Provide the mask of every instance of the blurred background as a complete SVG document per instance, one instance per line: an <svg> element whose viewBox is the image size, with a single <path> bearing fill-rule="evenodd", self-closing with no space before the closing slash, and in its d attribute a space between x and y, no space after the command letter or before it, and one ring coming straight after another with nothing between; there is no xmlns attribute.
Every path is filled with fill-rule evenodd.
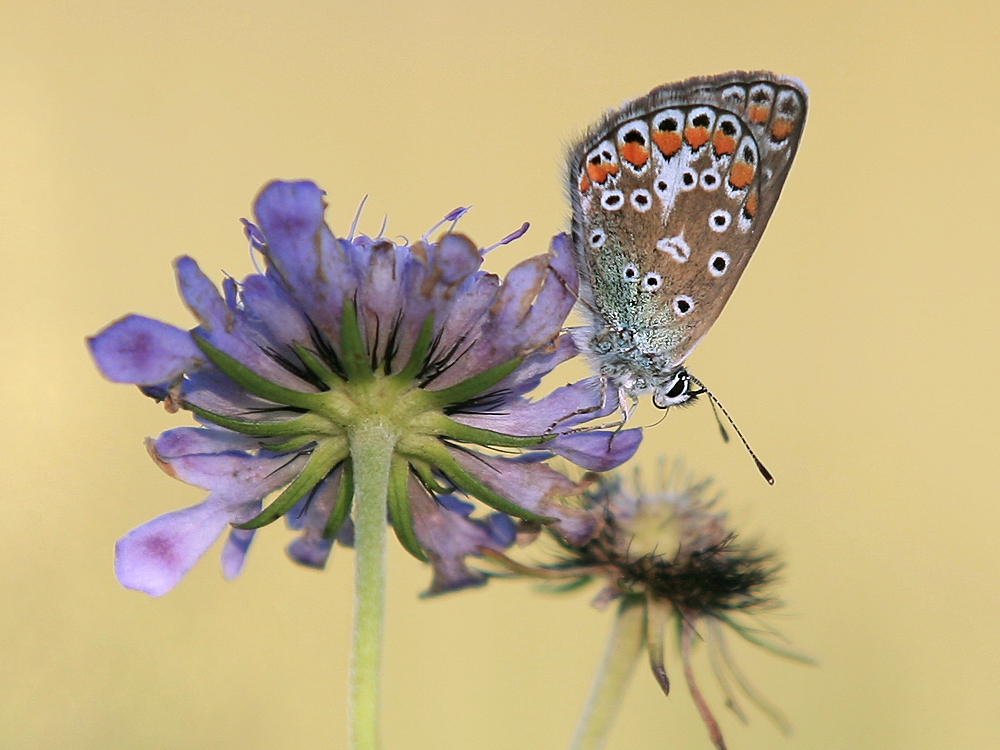
<svg viewBox="0 0 1000 750"><path fill-rule="evenodd" d="M737 292L688 365L726 404L778 481L769 488L738 444L723 445L707 403L672 413L648 434L637 461L650 469L661 454L684 457L696 474L716 476L734 522L780 547L788 564L780 592L788 606L770 621L821 665L806 668L736 644L739 659L758 687L791 717L797 732L787 741L758 713L747 729L725 710L700 655L704 686L732 748L994 748L1000 746L998 500L997 210L1000 6L992 2L624 3L312 2L6 2L0 23L0 478L0 746L14 748L344 748L352 569L351 553L338 550L324 573L298 568L282 552L292 535L277 524L259 535L242 578L225 584L214 548L177 589L157 601L118 586L111 571L113 542L140 522L198 501L204 493L168 478L147 458L141 440L189 420L97 375L83 338L133 310L186 327L192 322L176 295L170 263L189 252L216 278L251 270L240 224L257 190L271 178L313 178L329 192L328 222L343 234L364 194L371 196L360 228L416 237L456 205L475 205L459 227L485 246L530 220L531 232L487 259L495 272L540 251L569 223L562 178L565 148L603 111L662 83L742 67L801 77L812 93L806 133L778 208ZM612 620L589 606L590 591L554 599L513 581L434 600L419 600L430 572L392 544L384 704L386 748L559 748L568 745ZM643 666L632 683L609 749L711 747L682 681L667 700ZM634 419L648 425L660 416L647 404ZM552 383L576 379L583 371L570 365Z"/></svg>

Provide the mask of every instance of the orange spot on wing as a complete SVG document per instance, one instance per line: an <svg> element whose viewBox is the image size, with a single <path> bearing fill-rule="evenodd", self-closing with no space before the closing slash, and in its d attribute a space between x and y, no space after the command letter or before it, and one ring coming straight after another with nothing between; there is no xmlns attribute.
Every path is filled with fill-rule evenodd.
<svg viewBox="0 0 1000 750"><path fill-rule="evenodd" d="M718 156L733 154L736 149L736 143L735 139L727 135L721 131L717 131L714 136L713 141L713 148Z"/></svg>
<svg viewBox="0 0 1000 750"><path fill-rule="evenodd" d="M662 154L666 157L670 157L680 150L682 143L680 135L675 132L653 132L652 137Z"/></svg>
<svg viewBox="0 0 1000 750"><path fill-rule="evenodd" d="M608 177L617 174L618 170L617 166L612 163L601 163L599 164L587 163L587 176L595 183L602 185L605 183Z"/></svg>
<svg viewBox="0 0 1000 750"><path fill-rule="evenodd" d="M777 119L773 124L771 130L771 135L774 140L779 141L785 140L787 138L791 135L794 129L794 125L792 121L784 119Z"/></svg>
<svg viewBox="0 0 1000 750"><path fill-rule="evenodd" d="M755 193L748 198L743 210L748 217L753 218L756 214L758 206L758 195Z"/></svg>
<svg viewBox="0 0 1000 750"><path fill-rule="evenodd" d="M650 155L648 148L637 143L631 142L626 142L622 147L620 152L623 159L638 168L642 168L648 160Z"/></svg>
<svg viewBox="0 0 1000 750"><path fill-rule="evenodd" d="M695 151L705 144L709 139L707 128L701 127L689 127L684 130L684 138Z"/></svg>
<svg viewBox="0 0 1000 750"><path fill-rule="evenodd" d="M591 182L589 177L585 174L580 178L579 185L579 190L581 193L585 193L589 190L591 186Z"/></svg>
<svg viewBox="0 0 1000 750"><path fill-rule="evenodd" d="M770 114L770 106L763 106L751 105L748 109L748 117L751 122L760 123L766 123Z"/></svg>
<svg viewBox="0 0 1000 750"><path fill-rule="evenodd" d="M753 179L754 169L751 165L744 162L736 162L730 171L729 180L730 185L736 189L742 189L748 186Z"/></svg>

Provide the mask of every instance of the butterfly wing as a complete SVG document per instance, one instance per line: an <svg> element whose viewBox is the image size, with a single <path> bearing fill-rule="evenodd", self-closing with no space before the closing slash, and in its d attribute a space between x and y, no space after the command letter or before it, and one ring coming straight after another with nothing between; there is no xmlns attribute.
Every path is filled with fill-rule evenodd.
<svg viewBox="0 0 1000 750"><path fill-rule="evenodd" d="M721 313L757 245L778 199L800 139L806 114L807 94L800 81L763 72L735 73L665 85L605 116L570 153L569 186L574 212L574 240L581 277L581 298L597 329L623 332L641 357L650 357L658 370L667 371L683 362Z"/></svg>

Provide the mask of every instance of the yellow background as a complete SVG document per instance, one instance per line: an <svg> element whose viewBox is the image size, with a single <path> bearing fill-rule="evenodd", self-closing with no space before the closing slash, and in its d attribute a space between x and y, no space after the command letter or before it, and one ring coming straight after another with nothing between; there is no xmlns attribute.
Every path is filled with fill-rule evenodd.
<svg viewBox="0 0 1000 750"><path fill-rule="evenodd" d="M118 587L112 575L112 544L128 529L204 494L165 477L144 454L142 438L181 423L131 388L103 382L85 352L83 338L130 310L187 326L191 319L176 297L170 261L191 252L215 278L251 269L238 220L261 185L271 178L313 178L330 192L330 225L344 233L362 196L372 194L360 228L373 234L388 212L391 232L415 237L454 206L475 204L460 228L485 245L530 220L529 235L488 258L493 271L543 249L568 218L561 180L564 149L602 111L664 82L737 68L765 68L803 79L811 90L811 110L799 155L766 235L727 311L688 364L726 403L778 480L768 488L738 444L722 445L707 403L673 414L649 432L639 459L649 468L661 452L717 477L736 520L782 548L787 562L779 629L822 664L805 668L741 647L738 656L759 687L789 714L798 731L787 741L758 713L747 730L725 711L702 661L703 680L732 748L995 748L1000 746L1000 645L997 342L1000 13L993 2L423 3L6 2L0 15L0 487L0 746L14 748L344 748L352 556L338 550L322 575L290 564L282 549L292 536L277 525L260 534L241 579L222 582L216 547L175 591L158 601ZM611 621L581 593L557 600L510 581L432 601L417 600L429 573L392 544L385 680L385 748L559 748L567 745ZM674 658L677 691L665 700L644 666L636 674L609 748L709 748ZM639 424L659 417L645 406Z"/></svg>

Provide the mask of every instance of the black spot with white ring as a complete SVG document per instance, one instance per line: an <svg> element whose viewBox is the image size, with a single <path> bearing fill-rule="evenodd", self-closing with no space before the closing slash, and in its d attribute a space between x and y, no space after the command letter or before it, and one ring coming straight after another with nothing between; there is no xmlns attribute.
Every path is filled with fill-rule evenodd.
<svg viewBox="0 0 1000 750"><path fill-rule="evenodd" d="M601 204L603 208L610 211L619 210L624 204L624 194L619 190L610 190L603 193L601 199Z"/></svg>
<svg viewBox="0 0 1000 750"><path fill-rule="evenodd" d="M731 223L732 217L730 213L722 209L717 209L710 214L708 223L710 228L714 231L720 233L725 231Z"/></svg>
<svg viewBox="0 0 1000 750"><path fill-rule="evenodd" d="M646 274L642 282L642 288L651 292L658 290L662 285L662 278L659 273L650 271Z"/></svg>
<svg viewBox="0 0 1000 750"><path fill-rule="evenodd" d="M679 295L674 298L672 305L674 311L677 316L682 317L688 315L693 309L694 305L694 301L690 296L684 295Z"/></svg>
<svg viewBox="0 0 1000 750"><path fill-rule="evenodd" d="M702 188L707 191L712 191L718 188L721 183L721 179L719 173L714 169L710 168L703 171L701 174L699 182Z"/></svg>
<svg viewBox="0 0 1000 750"><path fill-rule="evenodd" d="M698 175L692 169L685 169L681 176L680 185L680 189L686 191L692 190L698 183Z"/></svg>
<svg viewBox="0 0 1000 750"><path fill-rule="evenodd" d="M606 239L605 231L599 228L595 228L590 232L589 241L590 246L595 249L602 247Z"/></svg>
<svg viewBox="0 0 1000 750"><path fill-rule="evenodd" d="M634 282L638 280L639 274L637 267L633 264L629 263L624 267L623 272L623 276L626 281Z"/></svg>
<svg viewBox="0 0 1000 750"><path fill-rule="evenodd" d="M651 196L648 190L642 189L638 189L633 191L630 197L631 206L640 212L646 212L651 208L652 204Z"/></svg>
<svg viewBox="0 0 1000 750"><path fill-rule="evenodd" d="M731 261L730 256L726 253L722 251L718 251L711 256L708 266L708 270L713 277L722 277L728 269Z"/></svg>

